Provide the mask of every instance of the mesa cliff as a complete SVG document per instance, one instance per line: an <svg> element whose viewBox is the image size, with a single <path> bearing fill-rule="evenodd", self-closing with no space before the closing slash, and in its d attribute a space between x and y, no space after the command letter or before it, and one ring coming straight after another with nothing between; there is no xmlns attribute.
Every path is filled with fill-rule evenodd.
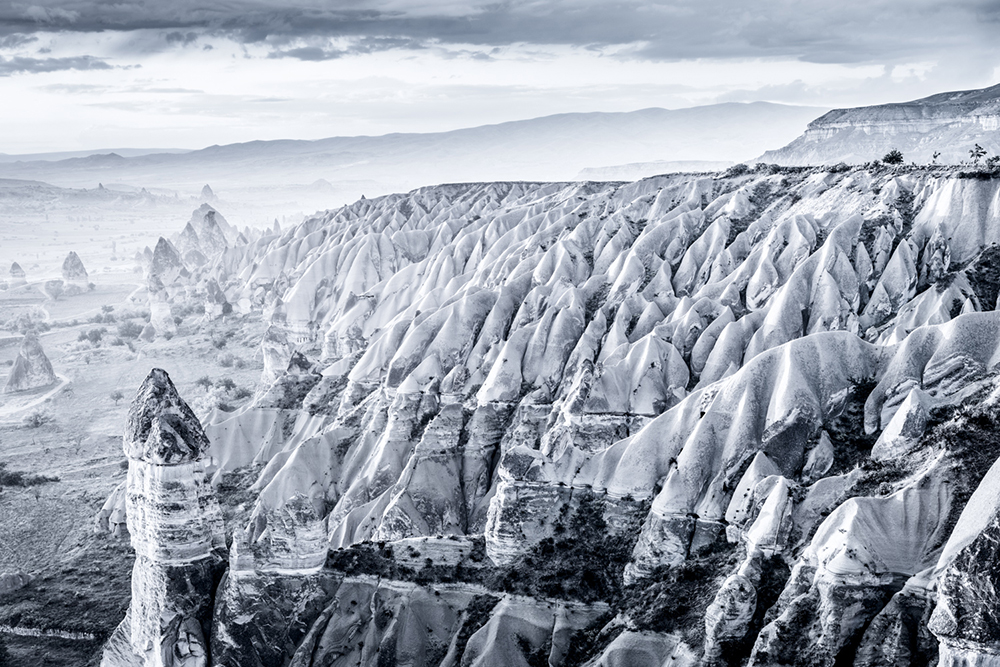
<svg viewBox="0 0 1000 667"><path fill-rule="evenodd" d="M181 298L180 270L239 313L267 318L262 385L246 407L196 424L162 372L153 371L133 405L124 443L131 464L125 501L108 501L125 519L138 555L129 617L106 651L111 664L189 664L326 666L331 665L871 665L990 664L999 646L993 615L997 523L1000 519L999 316L1000 179L971 178L947 168L850 169L764 167L721 174L669 175L629 183L498 183L447 185L363 201L239 243L222 244L197 268L174 248L164 298ZM245 493L224 543L209 481ZM167 584L181 570L192 592L179 598ZM221 581L210 576L216 552L228 559ZM188 529L159 510L167 500Z"/></svg>
<svg viewBox="0 0 1000 667"><path fill-rule="evenodd" d="M833 110L811 122L804 134L783 148L765 152L758 160L788 165L833 164L841 162L857 164L879 159L894 148L902 151L907 162L957 164L970 159L969 152L977 143L990 154L1000 154L1000 85L984 89L941 93L915 101L854 108Z"/></svg>

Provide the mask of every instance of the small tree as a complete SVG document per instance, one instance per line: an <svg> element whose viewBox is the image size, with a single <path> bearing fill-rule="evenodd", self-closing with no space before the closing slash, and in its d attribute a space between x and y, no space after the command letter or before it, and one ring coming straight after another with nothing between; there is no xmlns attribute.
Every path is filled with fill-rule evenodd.
<svg viewBox="0 0 1000 667"><path fill-rule="evenodd" d="M116 389L110 393L110 398L114 401L116 406L117 406L120 401L125 397L122 391Z"/></svg>
<svg viewBox="0 0 1000 667"><path fill-rule="evenodd" d="M45 282L43 287L44 291L53 301L57 300L64 293L64 284L62 280L51 280Z"/></svg>
<svg viewBox="0 0 1000 667"><path fill-rule="evenodd" d="M898 149L894 148L882 157L882 161L886 164L893 165L902 164L904 160L903 154Z"/></svg>
<svg viewBox="0 0 1000 667"><path fill-rule="evenodd" d="M986 151L978 143L974 145L974 148L969 151L970 156L975 164L978 164L981 159L986 156Z"/></svg>
<svg viewBox="0 0 1000 667"><path fill-rule="evenodd" d="M130 320L126 320L118 325L117 330L119 336L126 339L137 339L142 332L143 326Z"/></svg>

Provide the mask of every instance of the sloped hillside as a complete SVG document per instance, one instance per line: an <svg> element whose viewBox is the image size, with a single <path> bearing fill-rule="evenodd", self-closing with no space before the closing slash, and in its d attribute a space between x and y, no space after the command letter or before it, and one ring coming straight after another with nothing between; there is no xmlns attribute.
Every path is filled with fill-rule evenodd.
<svg viewBox="0 0 1000 667"><path fill-rule="evenodd" d="M442 186L360 202L221 252L209 272L234 308L268 318L263 386L247 407L206 424L213 479L223 496L252 481L229 536L228 571L215 592L215 615L207 626L212 665L325 665L842 665L979 664L997 653L995 551L1000 491L995 369L1000 358L997 257L1000 238L1000 182L931 169L833 170L764 167L751 171L657 177L629 184L490 183ZM132 582L135 596L162 594Z"/></svg>

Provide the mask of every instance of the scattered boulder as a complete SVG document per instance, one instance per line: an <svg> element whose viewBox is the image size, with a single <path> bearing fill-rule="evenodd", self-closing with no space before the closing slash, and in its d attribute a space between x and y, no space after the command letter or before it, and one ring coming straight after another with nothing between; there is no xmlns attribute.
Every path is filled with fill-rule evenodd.
<svg viewBox="0 0 1000 667"><path fill-rule="evenodd" d="M27 585L32 579L31 575L21 572L14 573L0 573L0 595L17 590Z"/></svg>

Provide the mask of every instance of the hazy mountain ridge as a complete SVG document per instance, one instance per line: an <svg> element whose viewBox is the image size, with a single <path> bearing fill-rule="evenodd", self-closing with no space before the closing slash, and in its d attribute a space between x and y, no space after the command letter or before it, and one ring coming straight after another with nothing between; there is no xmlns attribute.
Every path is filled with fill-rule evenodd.
<svg viewBox="0 0 1000 667"><path fill-rule="evenodd" d="M67 187L94 187L97 180L191 190L210 182L217 191L252 186L301 185L324 179L338 186L340 181L372 181L367 197L441 182L483 182L501 180L570 180L583 168L660 160L712 160L733 161L747 158L791 138L822 110L762 103L744 104L732 103L676 110L652 109L626 113L590 113L566 114L439 133L419 134L393 134L376 137L337 137L313 141L260 141L212 147L180 154L159 154L128 157L97 155L54 162L0 163L0 176L35 179ZM361 194L348 185L352 201Z"/></svg>
<svg viewBox="0 0 1000 667"><path fill-rule="evenodd" d="M994 646L976 619L996 602L991 580L1000 431L995 419L1000 319L993 263L1000 240L1000 181L959 177L953 169L785 170L765 168L734 176L662 176L631 184L499 183L440 186L359 202L224 250L209 270L162 273L158 298L182 302L195 280L216 280L235 310L266 316L264 385L248 407L205 424L217 489L246 478L251 499L233 526L228 569L201 639L185 618L185 600L139 576L132 604L178 611L153 647L210 652L212 664L376 665L404 655L415 665L724 665L737 658L753 665L916 665L980 661ZM150 630L109 644L105 664L141 664ZM126 516L124 489L109 500L106 516ZM143 553L156 549L154 532L133 535Z"/></svg>
<svg viewBox="0 0 1000 667"><path fill-rule="evenodd" d="M969 150L978 143L991 154L1000 154L1000 84L985 89L944 93L913 101L831 111L811 122L803 135L785 147L765 152L758 161L792 165L849 163L857 164L879 159L893 148L901 149L906 160L927 163L934 161L934 154L939 152L938 163L954 164L970 161Z"/></svg>

